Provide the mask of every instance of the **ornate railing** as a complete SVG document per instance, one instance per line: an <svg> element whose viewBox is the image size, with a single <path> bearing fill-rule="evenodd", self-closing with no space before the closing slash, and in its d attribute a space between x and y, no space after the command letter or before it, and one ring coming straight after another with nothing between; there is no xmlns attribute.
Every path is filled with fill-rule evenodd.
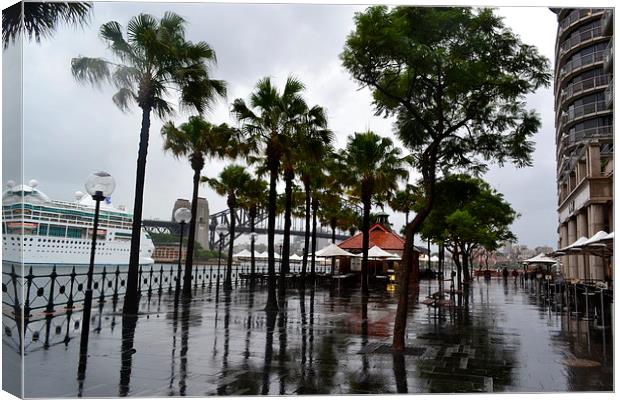
<svg viewBox="0 0 620 400"><path fill-rule="evenodd" d="M28 267L27 274L22 276L18 265L3 264L3 340L18 351L29 351L67 343L79 334L82 316L81 307L84 297L87 275L85 267L66 266L55 265ZM91 325L96 331L106 324L112 327L121 319L119 312L120 304L125 293L127 274L127 266L98 266L93 275L93 313ZM156 264L148 266L142 266L139 270L139 290L141 294L141 310L148 311L152 307L159 309L162 297L173 295L179 275L177 265ZM192 274L192 288L194 292L202 290L216 290L223 286L226 268L224 260L219 267L215 264L196 265ZM234 289L248 283L252 277L249 262L234 264L232 272L232 283ZM266 263L258 262L255 268L255 282L259 285L265 285L268 271ZM314 269L319 278L328 275L331 271L331 264L317 263ZM293 261L290 265L288 278L300 277L301 264ZM280 272L280 263L276 263L276 273ZM306 272L310 273L310 261ZM105 304L106 311L102 312Z"/></svg>

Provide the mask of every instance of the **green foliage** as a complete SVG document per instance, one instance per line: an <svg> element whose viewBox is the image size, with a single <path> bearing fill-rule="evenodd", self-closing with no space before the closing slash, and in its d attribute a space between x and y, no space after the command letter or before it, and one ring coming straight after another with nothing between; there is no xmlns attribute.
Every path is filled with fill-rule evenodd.
<svg viewBox="0 0 620 400"><path fill-rule="evenodd" d="M114 60L79 56L71 61L72 74L76 80L97 86L107 82L116 87L118 91L113 97L113 102L122 110L127 112L134 103L144 110L154 111L161 119L174 113L174 106L169 102L171 89L179 93L181 107L195 110L201 113L213 106L214 100L226 94L226 86L224 81L210 79L209 67L217 62L215 53L206 42L193 42L185 40L185 19L171 12L166 12L160 20L148 14L140 14L134 17L128 22L126 30L116 21L111 21L102 25L99 34L114 56Z"/></svg>
<svg viewBox="0 0 620 400"><path fill-rule="evenodd" d="M22 33L29 39L34 39L37 43L43 38L51 36L61 24L74 25L80 27L86 24L89 20L92 3L88 2L55 2L29 1L27 2L18 2L2 11L3 48L6 49L10 43L14 43Z"/></svg>
<svg viewBox="0 0 620 400"><path fill-rule="evenodd" d="M209 178L203 177L201 182L205 182L215 190L217 194L224 196L228 196L228 207L232 209L236 208L238 206L237 199L246 189L247 184L252 181L252 177L246 170L244 166L232 164L225 167L219 175L219 178Z"/></svg>
<svg viewBox="0 0 620 400"><path fill-rule="evenodd" d="M343 186L350 188L350 197L359 199L363 204L370 204L374 200L378 205L389 199L397 189L398 180L407 178L408 174L403 165L403 160L400 156L400 150L394 146L391 139L380 136L373 132L369 131L362 133L357 133L349 138L344 153L338 157L339 168L334 171L335 177Z"/></svg>
<svg viewBox="0 0 620 400"><path fill-rule="evenodd" d="M503 196L481 179L462 174L448 176L437 183L436 192L436 198L433 209L424 222L421 232L423 238L446 244L451 251L458 247L460 252L470 254L475 248L482 247L491 251L497 249L503 241L516 239L514 235L510 230L510 226L518 216L509 204L504 200Z"/></svg>
<svg viewBox="0 0 620 400"><path fill-rule="evenodd" d="M239 144L241 141L239 137L239 132L235 129L230 127L226 124L214 125L204 119L200 116L190 116L187 122L183 123L177 127L171 120L165 123L161 129L161 133L164 138L164 150L170 152L176 157L188 157L195 164L195 159L200 158L204 164L204 157L216 157L220 158L229 157L235 158L239 150ZM202 165L191 165L199 170L202 170Z"/></svg>
<svg viewBox="0 0 620 400"><path fill-rule="evenodd" d="M529 138L541 127L537 113L525 109L525 95L549 84L550 78L549 62L535 47L524 44L490 9L481 9L446 7L399 7L373 6L355 16L356 28L348 37L341 58L344 66L361 85L372 89L376 114L395 115L397 135L412 152L411 162L426 176L432 177L436 169L463 168L476 171L486 170L488 161L497 161L500 165L508 160L518 166L531 165L532 142Z"/></svg>

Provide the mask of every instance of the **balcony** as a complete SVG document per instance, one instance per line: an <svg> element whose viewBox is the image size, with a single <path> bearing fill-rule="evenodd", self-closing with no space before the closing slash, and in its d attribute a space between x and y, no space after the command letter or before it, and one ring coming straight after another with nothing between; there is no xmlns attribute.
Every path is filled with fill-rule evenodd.
<svg viewBox="0 0 620 400"><path fill-rule="evenodd" d="M570 52L575 49L590 44L594 41L603 39L607 39L601 35L601 27L597 27L583 32L579 32L572 35L560 45L559 50L559 57L560 59L565 56Z"/></svg>
<svg viewBox="0 0 620 400"><path fill-rule="evenodd" d="M572 11L569 15L560 21L559 26L558 37L560 37L571 28L576 25L583 21L599 15L603 13L604 9L577 9Z"/></svg>
<svg viewBox="0 0 620 400"><path fill-rule="evenodd" d="M561 109L563 104L565 104L571 99L576 96L590 92L598 89L602 89L608 86L611 79L611 75L600 75L577 82L573 83L569 85L561 91L559 109Z"/></svg>
<svg viewBox="0 0 620 400"><path fill-rule="evenodd" d="M566 126L584 118L597 116L599 114L604 113L606 114L610 112L605 101L598 101L571 108L567 112L563 112L560 118L560 124L559 131L563 130Z"/></svg>
<svg viewBox="0 0 620 400"><path fill-rule="evenodd" d="M608 36L612 36L613 34L613 9L606 9L601 19L601 23L602 31L603 35Z"/></svg>
<svg viewBox="0 0 620 400"><path fill-rule="evenodd" d="M612 73L613 71L613 59L614 57L613 40L610 40L608 45L605 51L604 50L603 65L604 72L608 73Z"/></svg>
<svg viewBox="0 0 620 400"><path fill-rule="evenodd" d="M606 90L605 91L605 102L607 106L608 110L613 108L614 94L614 83L612 78Z"/></svg>
<svg viewBox="0 0 620 400"><path fill-rule="evenodd" d="M565 78L569 76L573 73L577 72L584 68L589 67L597 63L603 62L605 55L609 50L601 50L572 60L564 65L561 69L559 74L560 80L564 80Z"/></svg>
<svg viewBox="0 0 620 400"><path fill-rule="evenodd" d="M605 126L587 129L565 135L562 140L564 146L566 146L567 150L586 141L588 141L596 139L601 141L605 141L613 139L613 125L608 125L610 126Z"/></svg>

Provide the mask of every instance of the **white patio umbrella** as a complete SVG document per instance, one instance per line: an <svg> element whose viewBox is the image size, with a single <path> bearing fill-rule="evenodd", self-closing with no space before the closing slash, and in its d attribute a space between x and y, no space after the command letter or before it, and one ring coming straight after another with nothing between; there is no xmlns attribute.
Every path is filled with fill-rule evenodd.
<svg viewBox="0 0 620 400"><path fill-rule="evenodd" d="M289 258L289 260L294 261L300 261L304 258L303 257L298 255L294 253L295 254L292 254Z"/></svg>
<svg viewBox="0 0 620 400"><path fill-rule="evenodd" d="M251 258L251 252L249 252L246 248L238 253L233 255L233 258Z"/></svg>
<svg viewBox="0 0 620 400"><path fill-rule="evenodd" d="M376 259L385 258L389 258L393 256L394 255L382 249L378 246L374 245L368 252L368 257L371 258Z"/></svg>
<svg viewBox="0 0 620 400"><path fill-rule="evenodd" d="M538 254L538 255L528 259L524 260L523 259L523 263L534 263L549 264L553 264L557 263L557 260L553 258L549 257L548 257L543 253Z"/></svg>
<svg viewBox="0 0 620 400"><path fill-rule="evenodd" d="M318 257L336 257L340 256L351 257L358 257L359 255L354 254L347 251L341 248L335 244L331 244L316 252L315 255Z"/></svg>

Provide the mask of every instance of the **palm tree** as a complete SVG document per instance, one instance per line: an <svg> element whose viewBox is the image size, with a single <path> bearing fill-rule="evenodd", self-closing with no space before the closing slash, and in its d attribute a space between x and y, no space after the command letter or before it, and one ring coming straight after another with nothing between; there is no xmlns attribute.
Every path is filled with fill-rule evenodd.
<svg viewBox="0 0 620 400"><path fill-rule="evenodd" d="M305 197L305 226L304 249L302 264L301 278L303 283L306 275L309 249L310 249L311 224L312 191L315 183L323 173L322 171L325 166L324 161L331 159L333 137L333 132L327 128L327 121L325 112L321 107L315 106L305 114L302 128L308 133L300 137L296 145L298 152L298 156L295 167L303 186Z"/></svg>
<svg viewBox="0 0 620 400"><path fill-rule="evenodd" d="M187 157L193 170L193 186L191 206L192 219L194 220L189 227L185 272L183 286L183 294L187 297L191 296L191 280L193 264L194 243L196 230L196 222L194 218L197 214L197 203L200 178L205 162L205 158L217 157L221 158L228 157L234 158L237 154L239 140L237 131L225 124L217 126L210 123L199 116L191 116L188 121L176 127L172 121L167 122L161 129L161 133L164 138L164 150L172 153L176 158Z"/></svg>
<svg viewBox="0 0 620 400"><path fill-rule="evenodd" d="M408 183L405 188L405 189L397 191L394 195L388 202L389 206L395 211L399 212L403 212L405 215L405 225L407 225L409 221L409 214L413 207L415 203L414 187Z"/></svg>
<svg viewBox="0 0 620 400"><path fill-rule="evenodd" d="M364 296L368 295L367 273L368 263L369 233L370 212L373 202L377 200L378 195L383 199L389 198L389 194L394 192L397 188L397 183L400 179L404 179L409 175L403 167L403 161L400 157L400 150L394 147L391 139L382 137L371 131L357 133L353 136L349 136L344 154L339 161L341 165L340 171L347 171L339 177L341 181L351 188L353 196L359 198L363 206L362 232L363 236L362 281L362 292Z"/></svg>
<svg viewBox="0 0 620 400"><path fill-rule="evenodd" d="M289 264L290 242L290 230L291 224L293 183L296 168L304 170L303 166L299 167L308 159L309 154L316 154L315 148L323 149L330 144L333 138L333 133L327 127L327 118L325 110L316 104L314 107L304 111L301 119L298 125L294 126L289 139L289 143L284 152L282 165L285 184L284 225L283 251L281 268L279 297L283 299L284 295L285 274L288 270Z"/></svg>
<svg viewBox="0 0 620 400"><path fill-rule="evenodd" d="M107 81L119 89L112 99L121 110L126 111L135 103L142 109L142 118L137 165L131 244L124 312L136 314L137 310L137 290L144 184L151 112L163 119L175 110L168 100L171 90L179 91L181 106L203 112L210 107L216 98L226 94L224 81L210 79L208 67L216 62L215 53L206 42L193 43L185 40L185 20L174 13L166 12L160 20L148 14L140 14L129 21L125 35L119 22L111 21L101 26L99 35L107 44L116 61L79 56L71 61L72 74L76 80L97 86Z"/></svg>
<svg viewBox="0 0 620 400"><path fill-rule="evenodd" d="M202 181L207 183L220 195L227 196L227 205L230 211L229 236L229 243L227 265L226 275L224 283L224 289L228 291L232 289L232 263L235 234L236 216L235 212L239 204L238 199L240 195L242 196L248 183L252 181L252 177L246 170L244 166L236 165L230 165L225 167L219 175L219 179L202 177Z"/></svg>
<svg viewBox="0 0 620 400"><path fill-rule="evenodd" d="M266 310L271 311L277 310L274 247L277 192L276 188L283 155L289 143L290 132L299 124L300 115L308 108L300 94L304 89L304 85L298 80L293 77L288 77L282 93L273 85L268 77L260 80L257 84L255 91L251 94L248 106L243 99L235 99L231 111L242 124L242 129L247 135L246 141L251 149L255 152L264 154L267 169L269 173L268 222L268 294Z"/></svg>
<svg viewBox="0 0 620 400"><path fill-rule="evenodd" d="M238 196L237 201L242 208L247 211L250 221L250 229L251 233L255 233L255 223L258 212L259 209L265 207L267 196L267 183L263 180L259 178L249 180L243 190ZM250 248L251 256L251 282L254 283L255 265L255 244L254 240L251 240Z"/></svg>
<svg viewBox="0 0 620 400"><path fill-rule="evenodd" d="M82 26L88 22L89 17L92 6L91 2L18 2L2 11L3 39L3 46L5 50L11 42L13 44L22 33L30 39L34 38L35 42L40 42L41 38L48 37L52 35L61 23L71 25Z"/></svg>

